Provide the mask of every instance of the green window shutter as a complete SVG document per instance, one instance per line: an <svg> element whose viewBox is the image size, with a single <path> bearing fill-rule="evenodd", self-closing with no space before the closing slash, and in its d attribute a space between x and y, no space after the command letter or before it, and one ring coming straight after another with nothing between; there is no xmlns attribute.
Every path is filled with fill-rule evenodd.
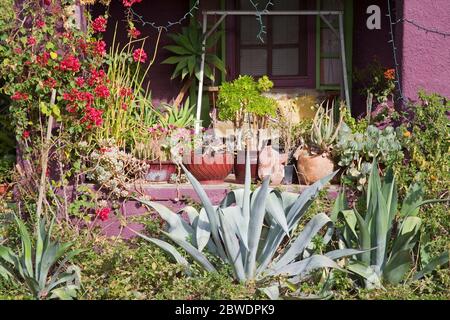
<svg viewBox="0 0 450 320"><path fill-rule="evenodd" d="M332 71L333 67L342 70L340 56L340 51L339 41L329 27L322 20L318 15L316 18L316 90L340 90L340 76L338 81L331 81L338 79L334 74L335 79L328 79L324 76L327 71L329 74L328 78L333 78ZM353 0L317 0L317 10L344 10L344 31L346 50L347 68L350 92L352 85L352 61L353 39ZM336 45L331 47L336 47L337 51L333 52L325 52L325 48L324 43L328 39L331 41L336 41ZM338 19L330 21L338 31L339 29Z"/></svg>

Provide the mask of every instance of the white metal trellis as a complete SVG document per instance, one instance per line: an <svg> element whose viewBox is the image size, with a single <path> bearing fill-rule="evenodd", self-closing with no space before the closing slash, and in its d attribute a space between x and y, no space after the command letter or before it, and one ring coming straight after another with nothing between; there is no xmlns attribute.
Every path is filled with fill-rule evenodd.
<svg viewBox="0 0 450 320"><path fill-rule="evenodd" d="M346 98L345 99L349 108L350 108L350 97L347 70L344 30L344 11L264 11L260 12L254 11L203 11L203 32L202 55L200 69L200 76L197 101L197 108L196 117L195 132L199 133L200 128L203 90L204 80L204 75L206 48L206 40L217 28L227 16L254 16L258 17L263 15L266 16L319 16L335 34L340 40L341 57L343 73L342 81L343 83L341 95ZM339 17L339 30L336 30L331 23L327 20L326 16L332 16L334 15ZM220 16L219 19L208 32L207 28L208 16Z"/></svg>

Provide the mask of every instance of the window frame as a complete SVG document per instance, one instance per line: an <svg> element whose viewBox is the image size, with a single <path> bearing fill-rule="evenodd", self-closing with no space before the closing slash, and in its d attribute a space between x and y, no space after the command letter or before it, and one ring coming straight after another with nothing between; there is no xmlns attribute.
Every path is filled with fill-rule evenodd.
<svg viewBox="0 0 450 320"><path fill-rule="evenodd" d="M306 69L306 75L284 76L272 76L269 74L270 79L273 81L276 88L314 88L316 84L316 76L315 63L316 47L315 43L316 39L316 21L314 16L307 16L306 19L307 46L306 51L307 56ZM228 79L234 79L239 75L240 67L240 51L241 47L248 48L260 48L269 47L268 58L268 66L270 71L272 66L272 50L277 47L284 48L300 48L298 44L273 44L271 38L267 45L247 45L241 46L240 41L240 34L241 28L240 17L236 16L232 16L229 23L226 24L227 36L227 46L226 59L229 63L228 70ZM238 4L239 0L234 0L230 10L238 10L239 6ZM315 4L314 0L307 0L306 9L313 8ZM272 19L268 16L266 29L272 28ZM299 32L299 45L302 38ZM266 34L271 37L271 31Z"/></svg>
<svg viewBox="0 0 450 320"><path fill-rule="evenodd" d="M352 68L353 46L353 0L343 0L344 4L344 31L346 55L347 67L347 71L349 82L349 86L350 96L352 96L352 87L353 81L351 80L353 72ZM321 58L340 58L341 55L335 56L330 56L322 55L321 50L321 30L324 26L324 23L319 16L316 16L316 59L316 90L325 91L336 91L341 90L341 84L330 85L330 84L321 84ZM323 0L316 0L316 9L321 10L321 4Z"/></svg>

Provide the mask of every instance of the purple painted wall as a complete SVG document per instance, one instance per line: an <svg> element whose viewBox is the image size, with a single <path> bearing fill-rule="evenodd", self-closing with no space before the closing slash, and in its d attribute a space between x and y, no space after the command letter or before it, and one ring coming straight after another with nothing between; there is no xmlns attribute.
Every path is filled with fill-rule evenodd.
<svg viewBox="0 0 450 320"><path fill-rule="evenodd" d="M424 89L429 92L436 92L450 98L450 38L420 30L410 23L404 22L402 26L402 35L403 33L401 57L402 63L402 85L405 97L412 99L416 99L418 89ZM446 0L430 0L426 1L420 0L407 0L403 1L403 17L429 29L435 29L449 33L450 31L450 1Z"/></svg>
<svg viewBox="0 0 450 320"><path fill-rule="evenodd" d="M353 37L353 71L366 68L376 58L385 68L390 68L394 66L392 51L389 41L389 22L386 16L387 12L387 0L358 0L354 2L354 30ZM366 108L366 96L360 94L362 84L354 82L353 87L353 104L352 109L355 116L365 112ZM381 12L381 30L369 30L366 26L368 15L365 10L371 5L376 5L380 6Z"/></svg>

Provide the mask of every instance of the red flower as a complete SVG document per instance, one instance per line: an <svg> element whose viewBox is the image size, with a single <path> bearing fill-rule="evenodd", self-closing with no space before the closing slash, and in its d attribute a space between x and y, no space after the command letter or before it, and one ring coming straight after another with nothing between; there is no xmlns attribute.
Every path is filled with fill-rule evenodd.
<svg viewBox="0 0 450 320"><path fill-rule="evenodd" d="M44 0L44 4L48 6L49 5L51 5L51 0Z"/></svg>
<svg viewBox="0 0 450 320"><path fill-rule="evenodd" d="M94 42L94 53L98 55L102 56L106 54L106 45L105 41L101 40L97 40L99 41Z"/></svg>
<svg viewBox="0 0 450 320"><path fill-rule="evenodd" d="M143 0L124 0L122 1L124 6L126 7L130 7L135 3L139 3Z"/></svg>
<svg viewBox="0 0 450 320"><path fill-rule="evenodd" d="M98 16L92 23L92 27L95 32L104 32L106 31L107 19L106 19L102 16Z"/></svg>
<svg viewBox="0 0 450 320"><path fill-rule="evenodd" d="M70 113L75 113L76 109L76 105L75 107L73 104L69 104L66 106L66 110Z"/></svg>
<svg viewBox="0 0 450 320"><path fill-rule="evenodd" d="M15 48L14 51L16 54L22 54L23 52L21 48Z"/></svg>
<svg viewBox="0 0 450 320"><path fill-rule="evenodd" d="M37 56L36 60L39 65L43 66L47 65L48 61L50 57L50 55L49 53L45 51L41 56Z"/></svg>
<svg viewBox="0 0 450 320"><path fill-rule="evenodd" d="M17 91L17 93L16 91L12 97L11 95L11 99L15 101L26 100L28 99L28 94Z"/></svg>
<svg viewBox="0 0 450 320"><path fill-rule="evenodd" d="M27 130L25 130L22 135L23 139L28 139L30 136L30 132Z"/></svg>
<svg viewBox="0 0 450 320"><path fill-rule="evenodd" d="M50 88L53 89L57 84L56 80L52 78L50 78L46 79L43 83L44 87Z"/></svg>
<svg viewBox="0 0 450 320"><path fill-rule="evenodd" d="M40 19L36 21L36 27L39 28L43 28L45 26L45 22L42 20Z"/></svg>
<svg viewBox="0 0 450 320"><path fill-rule="evenodd" d="M85 81L84 77L77 77L75 80L75 81L77 85L77 86L82 87L84 85Z"/></svg>
<svg viewBox="0 0 450 320"><path fill-rule="evenodd" d="M122 103L121 106L124 111L126 111L128 109L128 105L126 103Z"/></svg>
<svg viewBox="0 0 450 320"><path fill-rule="evenodd" d="M33 36L29 36L31 37L28 37L27 42L28 45L33 46L36 44L36 40Z"/></svg>
<svg viewBox="0 0 450 320"><path fill-rule="evenodd" d="M78 47L83 54L86 54L87 50L87 46L88 48L86 41L83 39L79 39L78 42Z"/></svg>
<svg viewBox="0 0 450 320"><path fill-rule="evenodd" d="M389 69L384 73L384 77L388 80L395 80L395 71L396 73L395 69Z"/></svg>
<svg viewBox="0 0 450 320"><path fill-rule="evenodd" d="M89 129L94 125L98 127L102 125L103 121L102 117L103 111L98 109L93 108L89 106L87 106L85 110L85 114L83 118L81 119L81 123L85 123L88 122L87 128Z"/></svg>
<svg viewBox="0 0 450 320"><path fill-rule="evenodd" d="M94 100L94 96L89 92L79 92L77 96L77 100L86 102L86 106L89 107L91 107L92 103Z"/></svg>
<svg viewBox="0 0 450 320"><path fill-rule="evenodd" d="M96 216L100 218L100 220L104 221L108 220L108 217L111 212L111 209L109 208L103 208L96 211Z"/></svg>
<svg viewBox="0 0 450 320"><path fill-rule="evenodd" d="M130 28L128 32L130 37L134 39L138 38L141 34L141 32L137 29L134 27L132 28Z"/></svg>
<svg viewBox="0 0 450 320"><path fill-rule="evenodd" d="M128 97L132 96L132 89L130 88L121 88L119 94L122 97Z"/></svg>
<svg viewBox="0 0 450 320"><path fill-rule="evenodd" d="M133 55L133 57L136 62L140 62L145 63L145 62L147 59L147 55L144 51L144 50L139 48L139 49L134 50Z"/></svg>
<svg viewBox="0 0 450 320"><path fill-rule="evenodd" d="M97 85L102 83L106 76L106 74L103 69L98 70L92 69L91 68L90 73L88 80L88 85L91 86Z"/></svg>
<svg viewBox="0 0 450 320"><path fill-rule="evenodd" d="M109 89L104 85L98 85L94 90L96 95L101 98L108 98L110 95Z"/></svg>
<svg viewBox="0 0 450 320"><path fill-rule="evenodd" d="M68 55L60 62L59 69L65 71L69 71L78 72L80 69L80 63L78 59L72 55Z"/></svg>

